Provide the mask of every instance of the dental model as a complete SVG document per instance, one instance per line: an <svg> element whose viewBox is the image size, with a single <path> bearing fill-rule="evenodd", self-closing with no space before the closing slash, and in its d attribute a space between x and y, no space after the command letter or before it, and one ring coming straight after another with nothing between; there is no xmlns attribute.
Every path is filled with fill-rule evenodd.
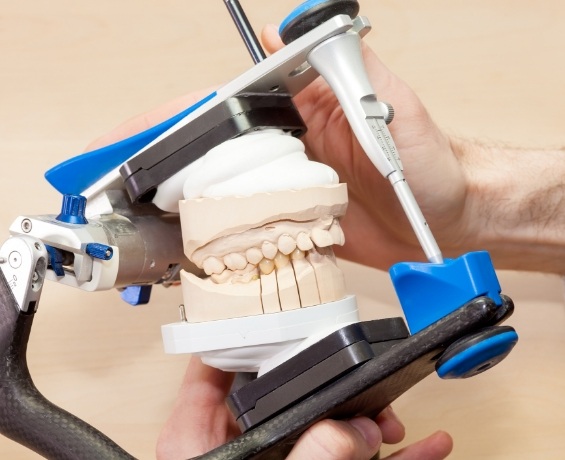
<svg viewBox="0 0 565 460"><path fill-rule="evenodd" d="M246 363L242 364L240 358L233 360L234 349L230 351L229 363L222 359L217 363L215 357L225 353L225 348L199 353L208 364L228 370L266 371L296 353L306 345L321 338L346 324L358 321L356 303L347 297L343 274L336 264L332 245L344 245L344 235L338 221L347 208L347 189L345 184L339 184L337 174L328 166L308 160L301 141L278 130L263 130L222 143L185 169L184 199L179 203L185 255L206 273L204 279L183 270L181 277L187 320L190 324L235 320L250 321L283 315L293 324L303 322L312 326L287 338L278 331L266 350L244 350ZM324 318L313 322L301 313L313 314L317 307Z"/></svg>

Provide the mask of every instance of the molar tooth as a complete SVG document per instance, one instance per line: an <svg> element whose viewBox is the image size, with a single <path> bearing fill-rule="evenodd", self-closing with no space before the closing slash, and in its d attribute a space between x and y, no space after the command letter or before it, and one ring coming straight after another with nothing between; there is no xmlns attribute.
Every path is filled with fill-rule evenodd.
<svg viewBox="0 0 565 460"><path fill-rule="evenodd" d="M203 261L203 267L202 267L207 275L218 274L222 273L226 268L224 264L221 260L216 257L211 256L207 258Z"/></svg>
<svg viewBox="0 0 565 460"><path fill-rule="evenodd" d="M273 260L276 255L278 251L278 248L272 242L268 241L264 241L261 248L262 253L265 258Z"/></svg>
<svg viewBox="0 0 565 460"><path fill-rule="evenodd" d="M240 270L244 269L247 265L247 260L242 254L238 253L230 253L224 256L223 260L226 266L231 270Z"/></svg>
<svg viewBox="0 0 565 460"><path fill-rule="evenodd" d="M259 279L259 274L258 270L256 266L251 264L247 264L247 266L242 270L237 270L234 274L232 281L231 279L232 284L239 283L247 283Z"/></svg>
<svg viewBox="0 0 565 460"><path fill-rule="evenodd" d="M223 284L228 282L231 278L233 276L233 272L229 270L224 270L222 273L218 274L213 273L210 277L215 284Z"/></svg>
<svg viewBox="0 0 565 460"><path fill-rule="evenodd" d="M290 258L293 260L304 259L305 257L305 251L303 251L298 248L297 248L290 254Z"/></svg>
<svg viewBox="0 0 565 460"><path fill-rule="evenodd" d="M328 230L324 230L318 227L314 227L311 232L311 238L315 245L319 247L325 247L333 245L333 240L332 236Z"/></svg>
<svg viewBox="0 0 565 460"><path fill-rule="evenodd" d="M275 265L272 259L263 258L260 262L259 264L259 268L262 274L270 274L275 269Z"/></svg>
<svg viewBox="0 0 565 460"><path fill-rule="evenodd" d="M341 246L344 245L345 241L345 236L343 231L337 219L335 219L334 222L330 228L329 231L331 235L333 240L333 244L336 244Z"/></svg>
<svg viewBox="0 0 565 460"><path fill-rule="evenodd" d="M274 259L273 260L274 264L277 269L280 269L288 265L290 259L288 255L283 254L282 252L278 252Z"/></svg>
<svg viewBox="0 0 565 460"><path fill-rule="evenodd" d="M312 241L308 235L308 234L304 232L300 232L297 236L296 241L298 248L303 251L307 251L312 249L313 245Z"/></svg>
<svg viewBox="0 0 565 460"><path fill-rule="evenodd" d="M278 250L283 254L287 255L291 253L296 249L297 245L295 240L288 234L282 234L279 238L277 242Z"/></svg>
<svg viewBox="0 0 565 460"><path fill-rule="evenodd" d="M255 247L254 247L247 249L245 254L246 256L247 261L251 264L256 265L262 260L263 256L263 255L260 249Z"/></svg>
<svg viewBox="0 0 565 460"><path fill-rule="evenodd" d="M243 284L214 284L209 278L203 279L199 278L194 275L183 270L181 276L183 295L185 301L190 307L187 311L188 322L196 322L209 321L262 314L261 296L261 285L258 280Z"/></svg>

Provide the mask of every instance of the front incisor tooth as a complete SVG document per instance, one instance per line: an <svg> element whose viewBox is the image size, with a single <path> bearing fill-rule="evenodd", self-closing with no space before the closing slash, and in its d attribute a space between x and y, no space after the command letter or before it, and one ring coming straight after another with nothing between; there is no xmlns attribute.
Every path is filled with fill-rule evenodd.
<svg viewBox="0 0 565 460"><path fill-rule="evenodd" d="M278 249L276 245L269 241L264 241L261 248L262 253L265 258L273 260L276 255L278 251Z"/></svg>
<svg viewBox="0 0 565 460"><path fill-rule="evenodd" d="M263 259L263 255L260 249L255 247L254 247L247 249L245 254L248 262L254 265L258 265L261 260Z"/></svg>
<svg viewBox="0 0 565 460"><path fill-rule="evenodd" d="M279 299L277 279L276 272L271 272L273 273L267 274L260 273L261 291L261 296L263 311L265 313L276 313L281 311L281 308Z"/></svg>
<svg viewBox="0 0 565 460"><path fill-rule="evenodd" d="M283 254L287 255L291 253L296 249L297 245L296 241L288 234L284 234L279 237L277 242L278 250Z"/></svg>
<svg viewBox="0 0 565 460"><path fill-rule="evenodd" d="M314 244L319 247L327 247L333 245L333 240L332 236L328 230L324 230L318 227L314 227L311 232L311 238Z"/></svg>
<svg viewBox="0 0 565 460"><path fill-rule="evenodd" d="M270 274L275 269L275 265L272 259L263 258L260 262L259 264L259 268L262 274Z"/></svg>
<svg viewBox="0 0 565 460"><path fill-rule="evenodd" d="M207 275L218 274L222 273L226 269L225 264L221 260L216 257L207 257L203 262L203 267L202 267Z"/></svg>
<svg viewBox="0 0 565 460"><path fill-rule="evenodd" d="M333 240L333 244L343 246L345 242L345 236L343 231L340 225L338 220L336 219L330 228L329 231L331 235Z"/></svg>
<svg viewBox="0 0 565 460"><path fill-rule="evenodd" d="M289 260L290 260L289 256L284 254L280 252L279 251L273 260L274 264L277 269L280 269L284 267L289 264Z"/></svg>
<svg viewBox="0 0 565 460"><path fill-rule="evenodd" d="M310 263L304 258L299 258L297 259L292 259L292 263L294 271L299 294L301 305L303 307L318 305L320 304L320 298L314 269Z"/></svg>
<svg viewBox="0 0 565 460"><path fill-rule="evenodd" d="M223 260L226 266L231 270L240 270L244 269L247 265L247 261L246 257L239 253L230 253L224 256Z"/></svg>
<svg viewBox="0 0 565 460"><path fill-rule="evenodd" d="M300 250L305 251L311 250L313 248L313 244L311 239L310 238L307 233L303 232L300 232L297 236L296 240L297 246Z"/></svg>
<svg viewBox="0 0 565 460"><path fill-rule="evenodd" d="M297 309L301 307L299 294L294 271L292 265L288 264L283 267L277 269L276 274L278 287L278 291L281 309L282 311Z"/></svg>

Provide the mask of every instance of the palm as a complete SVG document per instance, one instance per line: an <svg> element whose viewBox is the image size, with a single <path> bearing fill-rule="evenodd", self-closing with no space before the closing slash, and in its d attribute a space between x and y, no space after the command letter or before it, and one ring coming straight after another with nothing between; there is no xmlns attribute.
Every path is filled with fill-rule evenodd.
<svg viewBox="0 0 565 460"><path fill-rule="evenodd" d="M331 165L338 173L342 182L347 182L350 196L350 206L342 223L347 237L347 243L342 249L337 251L340 256L368 265L383 268L396 261L424 257L388 181L382 177L361 149L350 129L346 119L333 94L320 78L296 97L296 102L309 129L304 139L311 159ZM440 241L448 244L458 239L458 233L454 227L460 220L466 191L460 165L454 155L448 138L439 131L415 95L403 82L388 71L370 50L365 50L365 61L377 94L395 107L396 115L390 129L404 164L406 176L432 229Z"/></svg>

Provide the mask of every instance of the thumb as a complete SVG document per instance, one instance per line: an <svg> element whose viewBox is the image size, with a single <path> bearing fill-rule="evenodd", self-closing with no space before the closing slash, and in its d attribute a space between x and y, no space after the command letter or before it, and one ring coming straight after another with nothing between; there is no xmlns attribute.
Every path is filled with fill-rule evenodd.
<svg viewBox="0 0 565 460"><path fill-rule="evenodd" d="M289 460L297 460L307 458L311 460L365 460L373 457L379 450L382 440L382 435L376 423L368 418L364 417L358 417L347 421L324 420L310 427L300 438L287 458Z"/></svg>
<svg viewBox="0 0 565 460"><path fill-rule="evenodd" d="M279 50L285 46L281 39L279 35L277 26L273 24L268 24L262 29L261 36L261 41L265 49L271 54Z"/></svg>

